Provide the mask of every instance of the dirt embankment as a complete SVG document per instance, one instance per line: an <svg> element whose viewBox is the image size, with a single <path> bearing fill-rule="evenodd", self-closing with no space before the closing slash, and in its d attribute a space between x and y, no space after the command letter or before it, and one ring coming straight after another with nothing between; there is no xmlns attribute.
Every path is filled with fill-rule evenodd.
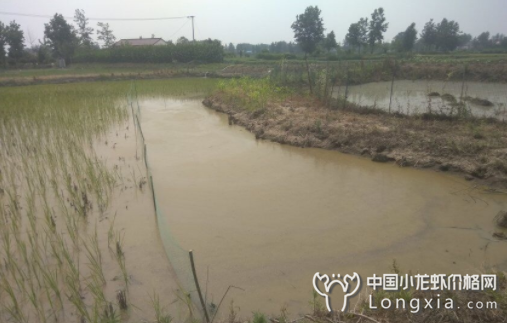
<svg viewBox="0 0 507 323"><path fill-rule="evenodd" d="M132 73L89 74L77 75L54 75L31 77L8 77L0 78L0 87L5 86L22 86L44 84L59 84L85 82L108 81L137 80L162 79L167 79L187 77L199 77L218 78L229 77L214 73L190 72L164 71L154 71L156 72Z"/></svg>
<svg viewBox="0 0 507 323"><path fill-rule="evenodd" d="M203 101L205 106L229 115L229 123L243 126L254 134L257 138L302 147L314 147L361 155L375 162L394 163L401 167L411 167L426 168L444 172L452 172L464 175L467 180L474 181L497 188L507 189L507 124L490 121L479 121L439 120L417 117L405 117L382 114L362 113L358 110L332 110L315 102L291 101L271 103L266 108L250 111L225 101L219 92Z"/></svg>
<svg viewBox="0 0 507 323"><path fill-rule="evenodd" d="M481 62L428 62L396 61L387 59L376 61L354 61L332 62L331 69L336 76L337 84L359 84L382 81L390 81L394 73L397 80L448 80L461 81L500 82L507 83L507 62L503 61ZM188 68L171 68L151 66L140 72L106 72L100 73L94 72L79 74L59 74L60 70L52 69L47 69L48 75L34 76L4 76L0 74L0 86L19 86L43 84L55 84L84 82L147 79L164 79L184 77L235 78L245 76L256 78L270 76L279 66L280 62L267 62L259 61L247 63L232 63L222 68L210 68L210 72L205 72L201 69L192 67ZM303 62L289 62L285 68L283 73L291 75L297 79L306 80L306 67ZM316 71L328 68L327 62L313 62L310 67ZM125 66L121 64L117 68ZM127 67L136 66L134 64ZM109 65L104 67L111 68Z"/></svg>

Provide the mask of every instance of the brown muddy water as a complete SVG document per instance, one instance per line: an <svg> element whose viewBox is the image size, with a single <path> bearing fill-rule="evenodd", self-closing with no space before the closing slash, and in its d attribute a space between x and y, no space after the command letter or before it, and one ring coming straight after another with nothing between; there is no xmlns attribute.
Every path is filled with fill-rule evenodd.
<svg viewBox="0 0 507 323"><path fill-rule="evenodd" d="M388 110L391 101L391 111L407 114L419 114L429 112L451 114L456 114L456 106L454 110L450 103L439 96L431 97L427 95L432 92L437 92L441 95L450 94L459 102L463 92L463 97L469 97L489 100L494 106L485 107L467 101L463 102L468 110L476 117L493 117L503 120L507 120L507 85L498 83L465 82L464 87L462 82L438 81L419 81L397 80L394 83L392 101L391 96L391 82L378 82L352 86L348 86L347 95L349 101L358 105ZM345 96L345 86L334 88L334 96Z"/></svg>
<svg viewBox="0 0 507 323"><path fill-rule="evenodd" d="M159 228L167 235L169 231L183 248L194 250L201 287L206 290L208 301L218 304L228 285L240 286L244 291L232 289L224 302L221 316L226 317L231 299L240 310L240 317L247 317L254 311L276 314L284 304L291 315L309 312L312 295L312 278L315 272L343 274L357 272L364 278L374 274L389 273L394 258L404 272L435 274L456 274L477 273L492 268L507 271L507 243L498 241L492 237L493 232L500 231L493 223L494 216L501 210L507 210L507 195L488 192L452 175L375 163L359 157L318 149L303 149L255 139L254 135L240 127L228 125L227 116L205 108L199 100L182 101L158 99L141 100L142 123L158 200L167 220L167 227Z"/></svg>

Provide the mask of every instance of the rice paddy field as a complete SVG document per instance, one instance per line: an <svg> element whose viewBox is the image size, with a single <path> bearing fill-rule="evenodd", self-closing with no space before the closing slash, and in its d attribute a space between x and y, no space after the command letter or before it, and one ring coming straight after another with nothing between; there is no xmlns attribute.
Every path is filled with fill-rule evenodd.
<svg viewBox="0 0 507 323"><path fill-rule="evenodd" d="M138 97L148 97L152 95L177 97L203 93L214 88L214 82L202 79L182 79L178 80L132 82L101 82L59 85L42 85L27 87L0 88L0 322L170 322L173 316L183 320L192 320L195 314L189 297L178 284L159 237L153 202L140 133L138 128L135 104Z"/></svg>

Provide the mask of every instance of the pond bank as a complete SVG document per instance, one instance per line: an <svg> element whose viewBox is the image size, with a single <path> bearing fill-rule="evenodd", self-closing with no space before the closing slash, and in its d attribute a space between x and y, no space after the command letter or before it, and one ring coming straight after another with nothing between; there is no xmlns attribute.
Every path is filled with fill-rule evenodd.
<svg viewBox="0 0 507 323"><path fill-rule="evenodd" d="M214 72L210 73L197 72L165 71L153 71L155 72L132 73L87 74L81 75L54 75L25 77L0 77L0 87L22 86L46 84L56 84L77 83L88 82L111 81L145 80L157 80L181 78L193 77L194 78L231 78L228 76L223 76Z"/></svg>
<svg viewBox="0 0 507 323"><path fill-rule="evenodd" d="M364 156L375 162L393 163L401 167L427 168L443 172L451 172L465 176L467 180L502 189L507 188L507 124L498 122L449 120L426 120L420 117L404 117L382 114L363 114L356 111L332 110L323 106L317 102L292 101L270 102L264 109L250 110L229 103L218 92L202 101L204 105L214 110L228 114L230 124L237 124L243 126L253 133L257 138L300 147L313 147L339 151Z"/></svg>

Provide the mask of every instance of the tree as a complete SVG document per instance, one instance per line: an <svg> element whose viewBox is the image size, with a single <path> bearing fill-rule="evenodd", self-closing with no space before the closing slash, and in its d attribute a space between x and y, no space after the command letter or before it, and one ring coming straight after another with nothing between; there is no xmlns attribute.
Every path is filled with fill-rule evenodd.
<svg viewBox="0 0 507 323"><path fill-rule="evenodd" d="M93 28L89 27L88 26L88 18L85 17L85 13L84 10L76 9L75 12L74 21L77 25L78 26L77 33L79 36L79 42L81 46L88 47L86 48L92 47L93 42L91 38L91 36L93 33Z"/></svg>
<svg viewBox="0 0 507 323"><path fill-rule="evenodd" d="M307 58L307 55L315 52L317 45L324 39L324 32L323 19L320 17L321 11L317 6L308 6L304 13L296 16L296 20L291 27L294 31L294 37L302 50L304 51L307 70L308 81L310 89L310 93L313 93L313 88L310 74L310 70Z"/></svg>
<svg viewBox="0 0 507 323"><path fill-rule="evenodd" d="M185 44L189 42L189 40L185 37L183 36L177 39L177 44Z"/></svg>
<svg viewBox="0 0 507 323"><path fill-rule="evenodd" d="M393 49L399 52L403 52L403 43L405 35L405 32L400 32L394 37L392 42L391 45Z"/></svg>
<svg viewBox="0 0 507 323"><path fill-rule="evenodd" d="M228 52L233 53L235 53L235 48L233 44L231 43L229 43L228 48Z"/></svg>
<svg viewBox="0 0 507 323"><path fill-rule="evenodd" d="M278 41L280 42L275 42L271 43L269 47L269 51L273 53L287 53L291 52L291 49L292 43L288 43L284 41Z"/></svg>
<svg viewBox="0 0 507 323"><path fill-rule="evenodd" d="M294 37L301 48L306 54L310 54L314 52L317 48L317 44L324 38L324 31L323 20L320 16L321 12L318 7L308 6L304 13L296 16L296 20L291 27L294 32Z"/></svg>
<svg viewBox="0 0 507 323"><path fill-rule="evenodd" d="M6 29L5 36L5 42L9 45L8 56L16 61L23 56L24 46L24 32L20 29L20 25L15 22L16 21L11 21L9 25Z"/></svg>
<svg viewBox="0 0 507 323"><path fill-rule="evenodd" d="M458 35L458 47L462 47L467 45L468 44L472 41L472 35L465 33Z"/></svg>
<svg viewBox="0 0 507 323"><path fill-rule="evenodd" d="M0 21L0 61L1 65L4 65L5 63L5 57L6 53L5 49L6 41L6 31L7 27Z"/></svg>
<svg viewBox="0 0 507 323"><path fill-rule="evenodd" d="M69 24L67 22L61 14L55 14L48 24L45 24L45 29L44 34L47 42L52 51L54 58L65 59L65 61L69 61L73 55L75 51L78 41L74 28Z"/></svg>
<svg viewBox="0 0 507 323"><path fill-rule="evenodd" d="M436 26L432 18L430 21L426 23L420 36L422 43L428 47L430 50L434 45L436 48L437 39L437 35Z"/></svg>
<svg viewBox="0 0 507 323"><path fill-rule="evenodd" d="M456 49L458 45L460 32L460 28L458 23L454 21L448 21L445 17L440 23L436 25L436 46L437 50L452 51Z"/></svg>
<svg viewBox="0 0 507 323"><path fill-rule="evenodd" d="M360 46L363 47L367 46L368 42L368 35L369 27L368 18L360 18L359 22L358 20L359 36Z"/></svg>
<svg viewBox="0 0 507 323"><path fill-rule="evenodd" d="M507 43L507 38L502 34L498 33L492 37L491 38L491 45L493 46L497 46L504 47Z"/></svg>
<svg viewBox="0 0 507 323"><path fill-rule="evenodd" d="M104 43L104 47L108 48L112 46L115 42L117 38L113 35L113 31L110 28L108 23L104 23L100 22L96 25L102 29L97 29L98 40L102 41Z"/></svg>
<svg viewBox="0 0 507 323"><path fill-rule="evenodd" d="M474 44L476 48L481 49L485 49L491 46L490 35L490 33L488 32L483 32L474 40Z"/></svg>
<svg viewBox="0 0 507 323"><path fill-rule="evenodd" d="M361 18L358 22L350 25L348 32L345 39L348 45L358 49L361 53L361 48L367 45L368 39L368 18Z"/></svg>
<svg viewBox="0 0 507 323"><path fill-rule="evenodd" d="M371 54L374 50L374 45L377 43L381 43L383 39L383 35L387 30L389 24L385 22L386 20L384 14L384 10L381 6L380 8L374 10L371 16L371 20L369 23L368 41L371 49Z"/></svg>
<svg viewBox="0 0 507 323"><path fill-rule="evenodd" d="M333 50L331 49L337 48L338 45L337 44L335 35L334 31L330 31L332 32L328 33L324 41L324 48L328 51Z"/></svg>
<svg viewBox="0 0 507 323"><path fill-rule="evenodd" d="M405 31L403 34L402 43L402 49L403 51L408 52L412 51L412 50L417 39L417 31L415 28L415 23L412 23Z"/></svg>
<svg viewBox="0 0 507 323"><path fill-rule="evenodd" d="M359 24L357 23L352 23L349 27L348 32L345 38L345 42L351 47L360 49L361 44L360 37L360 31Z"/></svg>
<svg viewBox="0 0 507 323"><path fill-rule="evenodd" d="M51 56L51 48L49 42L45 36L43 40L44 41L39 40L39 45L35 47L37 51L37 58L38 62L42 64L47 62Z"/></svg>

